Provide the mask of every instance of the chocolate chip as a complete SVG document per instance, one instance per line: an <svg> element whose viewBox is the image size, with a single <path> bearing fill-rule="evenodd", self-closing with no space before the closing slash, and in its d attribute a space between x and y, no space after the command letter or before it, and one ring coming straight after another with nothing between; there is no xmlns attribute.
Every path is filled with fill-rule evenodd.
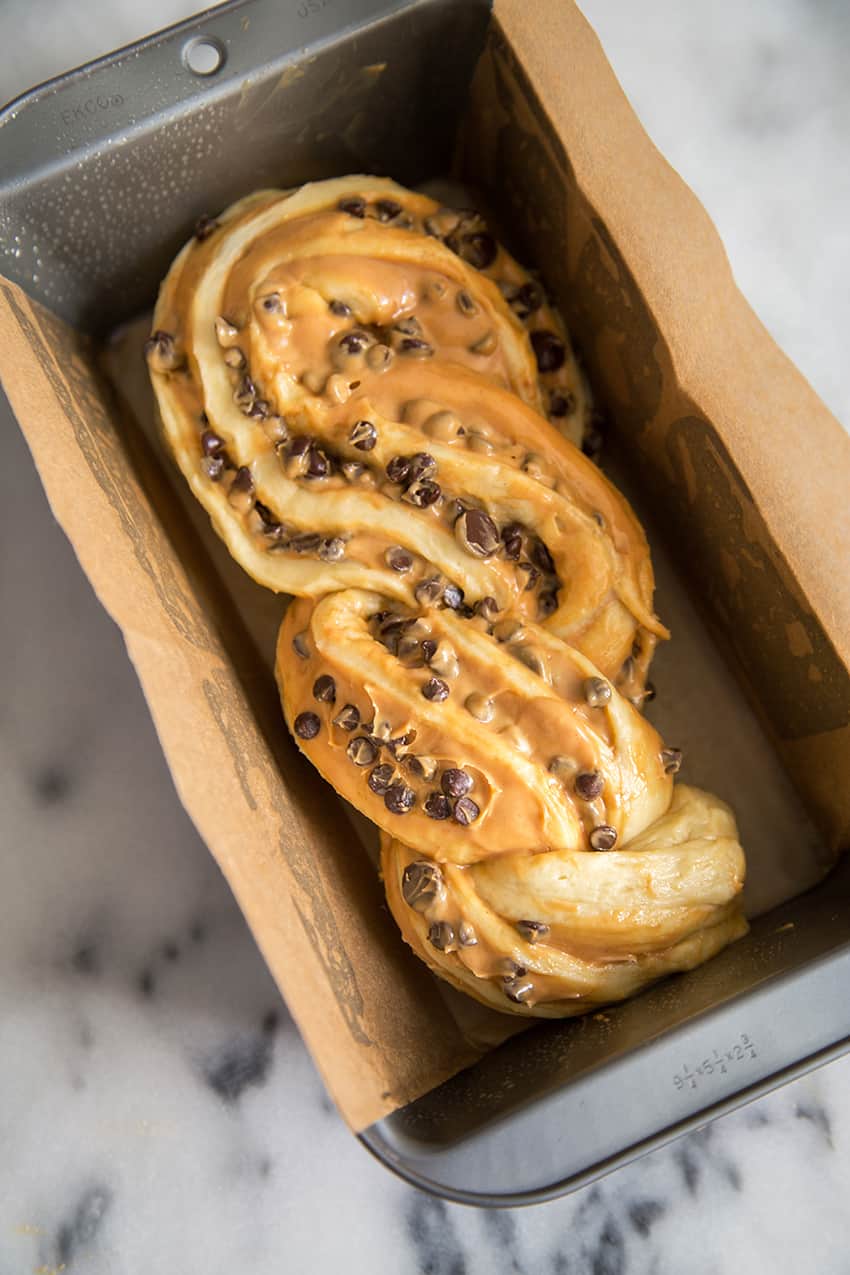
<svg viewBox="0 0 850 1275"><path fill-rule="evenodd" d="M589 839L592 849L596 851L607 851L612 849L616 843L618 835L616 829L609 825L602 824L597 826L591 831Z"/></svg>
<svg viewBox="0 0 850 1275"><path fill-rule="evenodd" d="M413 556L403 548L399 546L393 546L386 551L385 555L385 561L388 567L399 573L405 573L411 570L413 563Z"/></svg>
<svg viewBox="0 0 850 1275"><path fill-rule="evenodd" d="M348 482L356 482L360 480L366 471L366 467L361 462L346 461L342 463L341 470L344 477Z"/></svg>
<svg viewBox="0 0 850 1275"><path fill-rule="evenodd" d="M458 929L458 940L461 947L468 947L477 945L478 941L473 926L467 922L462 922Z"/></svg>
<svg viewBox="0 0 850 1275"><path fill-rule="evenodd" d="M350 741L347 747L347 755L356 765L364 767L374 763L378 755L378 748L371 738L364 736L357 736Z"/></svg>
<svg viewBox="0 0 850 1275"><path fill-rule="evenodd" d="M526 1003L534 994L534 983L525 974L513 977L505 978L502 985L507 998L513 1002L519 1004Z"/></svg>
<svg viewBox="0 0 850 1275"><path fill-rule="evenodd" d="M476 315L479 311L479 307L469 292L462 288L456 295L456 304L459 311L464 315L468 317Z"/></svg>
<svg viewBox="0 0 850 1275"><path fill-rule="evenodd" d="M495 598L489 595L487 595L475 604L475 613L481 616L489 621L494 619L499 612L499 607Z"/></svg>
<svg viewBox="0 0 850 1275"><path fill-rule="evenodd" d="M368 345L372 344L372 339L369 334L361 330L357 329L346 333L338 340L339 348L345 353L349 355L355 355L362 352Z"/></svg>
<svg viewBox="0 0 850 1275"><path fill-rule="evenodd" d="M583 690L585 699L589 706L594 708L606 706L611 700L612 691L609 683L599 677L590 677L583 682Z"/></svg>
<svg viewBox="0 0 850 1275"><path fill-rule="evenodd" d="M294 721L294 733L302 739L309 740L317 736L320 730L321 724L319 717L315 713L306 711L299 714Z"/></svg>
<svg viewBox="0 0 850 1275"><path fill-rule="evenodd" d="M298 656L303 659L308 659L310 655L307 639L306 631L301 631L294 636L292 640L292 645L293 649Z"/></svg>
<svg viewBox="0 0 850 1275"><path fill-rule="evenodd" d="M397 201L387 198L382 198L375 201L375 210L380 221L385 222L391 221L398 217L402 211L402 206Z"/></svg>
<svg viewBox="0 0 850 1275"><path fill-rule="evenodd" d="M563 366L566 358L566 351L564 343L553 332L546 330L539 330L531 333L530 339L536 359L538 370L544 374L556 371Z"/></svg>
<svg viewBox="0 0 850 1275"><path fill-rule="evenodd" d="M575 397L572 393L568 392L564 394L555 390L550 396L548 409L549 415L557 418L561 418L574 413L577 405Z"/></svg>
<svg viewBox="0 0 850 1275"><path fill-rule="evenodd" d="M537 567L545 574L552 574L555 570L555 565L548 548L542 540L536 539L530 547L530 557Z"/></svg>
<svg viewBox="0 0 850 1275"><path fill-rule="evenodd" d="M323 539L318 549L318 555L321 560L328 562L333 562L341 560L345 555L345 542L340 536Z"/></svg>
<svg viewBox="0 0 850 1275"><path fill-rule="evenodd" d="M417 584L414 593L416 601L423 605L427 605L437 601L443 594L443 586L439 579L432 577L422 581Z"/></svg>
<svg viewBox="0 0 850 1275"><path fill-rule="evenodd" d="M422 656L426 663L430 662L437 650L437 642L431 638L422 639L421 646Z"/></svg>
<svg viewBox="0 0 850 1275"><path fill-rule="evenodd" d="M575 790L577 795L581 800L590 802L596 800L601 794L604 788L605 782L604 778L598 770L579 772L575 780Z"/></svg>
<svg viewBox="0 0 850 1275"><path fill-rule="evenodd" d="M498 249L494 237L486 231L464 234L460 236L453 234L447 238L446 243L463 261L477 269L482 270L490 266L495 260Z"/></svg>
<svg viewBox="0 0 850 1275"><path fill-rule="evenodd" d="M366 362L368 367L374 372L381 373L387 370L394 360L394 352L388 345L380 343L369 348L366 355Z"/></svg>
<svg viewBox="0 0 850 1275"><path fill-rule="evenodd" d="M339 210L353 216L361 219L365 217L366 211L366 202L364 198L360 196L355 195L353 196L347 196L340 199L338 205Z"/></svg>
<svg viewBox="0 0 850 1275"><path fill-rule="evenodd" d="M395 777L395 769L391 764L383 763L374 768L370 773L368 779L368 785L371 791L377 795L384 795L392 783Z"/></svg>
<svg viewBox="0 0 850 1275"><path fill-rule="evenodd" d="M327 674L322 674L314 681L312 692L315 699L320 702L334 703L336 698L336 684L334 678Z"/></svg>
<svg viewBox="0 0 850 1275"><path fill-rule="evenodd" d="M391 482L395 484L402 484L408 479L410 472L410 458L398 455L390 460L386 466L386 473Z"/></svg>
<svg viewBox="0 0 850 1275"><path fill-rule="evenodd" d="M437 473L437 463L433 456L425 452L417 452L409 458L410 463L409 476L411 480L432 479Z"/></svg>
<svg viewBox="0 0 850 1275"><path fill-rule="evenodd" d="M377 432L373 423L363 418L354 424L349 434L349 440L356 449L363 451L369 451L375 447L377 439Z"/></svg>
<svg viewBox="0 0 850 1275"><path fill-rule="evenodd" d="M680 770L683 759L683 753L681 749L675 748L666 748L661 751L660 757L665 773L672 774L676 774Z"/></svg>
<svg viewBox="0 0 850 1275"><path fill-rule="evenodd" d="M446 607L453 610L457 610L463 605L464 597L464 591L458 586L452 583L445 585L442 591L443 601Z"/></svg>
<svg viewBox="0 0 850 1275"><path fill-rule="evenodd" d="M226 349L223 355L223 360L227 366L234 370L240 370L244 368L246 364L246 360L243 352L239 347L233 346Z"/></svg>
<svg viewBox="0 0 850 1275"><path fill-rule="evenodd" d="M538 598L538 619L544 620L553 614L558 608L557 594L551 590L545 592L541 592Z"/></svg>
<svg viewBox="0 0 850 1275"><path fill-rule="evenodd" d="M401 353L410 357L423 358L429 357L433 355L433 348L428 342L421 338L417 337L405 337L400 341L398 349Z"/></svg>
<svg viewBox="0 0 850 1275"><path fill-rule="evenodd" d="M453 951L457 945L454 927L449 922L443 921L432 922L428 932L428 940L436 949L445 952Z"/></svg>
<svg viewBox="0 0 850 1275"><path fill-rule="evenodd" d="M443 680L436 677L432 677L422 686L422 695L428 700L434 702L443 702L449 697L450 689L447 683Z"/></svg>
<svg viewBox="0 0 850 1275"><path fill-rule="evenodd" d="M441 793L435 792L430 792L424 803L423 808L427 816L436 820L444 820L449 818L451 813L451 807L448 798Z"/></svg>
<svg viewBox="0 0 850 1275"><path fill-rule="evenodd" d="M318 447L311 445L307 453L307 464L305 476L309 479L325 477L331 472L332 466L328 456Z"/></svg>
<svg viewBox="0 0 850 1275"><path fill-rule="evenodd" d="M245 494L253 492L254 487L253 478L250 469L246 466L240 466L236 471L231 485L230 492L238 494Z"/></svg>
<svg viewBox="0 0 850 1275"><path fill-rule="evenodd" d="M550 933L550 927L542 922L531 920L520 920L516 922L516 927L521 936L527 941L532 944L545 937Z"/></svg>
<svg viewBox="0 0 850 1275"><path fill-rule="evenodd" d="M261 399L257 399L244 411L247 415L254 419L264 420L269 414L269 403L265 400Z"/></svg>
<svg viewBox="0 0 850 1275"><path fill-rule="evenodd" d="M442 874L437 864L427 860L419 860L406 865L402 875L402 894L405 901L413 910L422 913L443 896L444 890Z"/></svg>
<svg viewBox="0 0 850 1275"><path fill-rule="evenodd" d="M339 317L350 317L352 314L352 309L345 303L339 300L331 300L329 303L329 308L332 313Z"/></svg>
<svg viewBox="0 0 850 1275"><path fill-rule="evenodd" d="M333 720L333 724L346 732L350 732L357 728L360 724L360 713L357 707L350 703L346 703Z"/></svg>
<svg viewBox="0 0 850 1275"><path fill-rule="evenodd" d="M245 375L240 380L234 392L233 398L237 406L244 410L252 405L257 396L257 388L250 376ZM241 350L236 352L241 354Z"/></svg>
<svg viewBox="0 0 850 1275"><path fill-rule="evenodd" d="M201 462L201 469L212 482L219 482L224 471L224 461L222 457L218 456L204 457Z"/></svg>
<svg viewBox="0 0 850 1275"><path fill-rule="evenodd" d="M526 574L526 582L524 587L524 591L529 591L533 589L540 577L540 572L530 561L522 561L518 563L518 569L522 571Z"/></svg>
<svg viewBox="0 0 850 1275"><path fill-rule="evenodd" d="M396 781L390 785L384 794L384 804L389 812L395 814L406 814L412 809L415 803L415 794L412 788L400 781Z"/></svg>
<svg viewBox="0 0 850 1275"><path fill-rule="evenodd" d="M158 372L167 372L176 370L182 366L185 360L183 356L178 353L174 336L163 330L155 330L151 336L144 344L144 354L151 369Z"/></svg>
<svg viewBox="0 0 850 1275"><path fill-rule="evenodd" d="M500 545L500 538L497 526L491 517L481 509L468 509L461 514L454 526L455 536L461 546L468 552L478 557L485 558L491 556Z"/></svg>
<svg viewBox="0 0 850 1275"><path fill-rule="evenodd" d="M544 299L543 291L534 281L528 281L520 287L511 300L512 307L521 313L520 317L524 318L536 311L542 306Z"/></svg>
<svg viewBox="0 0 850 1275"><path fill-rule="evenodd" d="M447 797L458 798L465 796L473 786L472 777L463 769L455 767L445 769L441 777L441 787L443 792Z"/></svg>
<svg viewBox="0 0 850 1275"><path fill-rule="evenodd" d="M220 224L217 219L206 215L202 215L195 224L194 234L196 239L201 242L205 240L217 229Z"/></svg>
<svg viewBox="0 0 850 1275"><path fill-rule="evenodd" d="M263 529L266 534L272 533L277 534L282 531L282 525L268 506L259 501L254 501L254 508L263 523Z"/></svg>
<svg viewBox="0 0 850 1275"><path fill-rule="evenodd" d="M268 313L281 313L283 310L283 305L279 293L273 292L262 297L260 303L264 311Z"/></svg>
<svg viewBox="0 0 850 1275"><path fill-rule="evenodd" d="M402 499L416 507L423 508L429 507L438 501L442 493L440 485L430 479L414 480L403 494Z"/></svg>
<svg viewBox="0 0 850 1275"><path fill-rule="evenodd" d="M293 536L290 542L290 546L295 552L302 553L307 553L315 551L322 542L322 538L319 533L305 532Z"/></svg>
<svg viewBox="0 0 850 1275"><path fill-rule="evenodd" d="M462 826L467 826L474 822L479 816L480 812L479 807L476 802L469 797L465 796L458 799L454 804L452 814L455 821Z"/></svg>

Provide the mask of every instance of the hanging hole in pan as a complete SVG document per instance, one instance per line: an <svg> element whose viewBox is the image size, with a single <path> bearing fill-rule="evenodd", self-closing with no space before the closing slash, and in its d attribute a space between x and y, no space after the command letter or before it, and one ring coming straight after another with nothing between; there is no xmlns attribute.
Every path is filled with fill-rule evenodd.
<svg viewBox="0 0 850 1275"><path fill-rule="evenodd" d="M207 36L200 36L194 38L186 43L183 48L182 55L184 63L188 70L197 76L206 77L214 75L223 67L226 59L226 52L223 46L217 39Z"/></svg>

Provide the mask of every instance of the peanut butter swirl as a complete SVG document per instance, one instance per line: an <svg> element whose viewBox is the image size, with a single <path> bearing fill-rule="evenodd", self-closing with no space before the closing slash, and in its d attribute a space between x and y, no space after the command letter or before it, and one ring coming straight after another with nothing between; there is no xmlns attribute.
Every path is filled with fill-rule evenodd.
<svg viewBox="0 0 850 1275"><path fill-rule="evenodd" d="M743 860L726 807L692 790L672 791L679 759L640 715L654 645L667 632L653 612L653 572L644 533L628 505L581 449L595 446L592 402L560 320L537 282L500 247L478 213L449 209L380 178L355 177L252 195L203 225L177 258L161 289L147 354L165 438L177 462L233 556L258 583L295 596L278 640L277 669L287 720L300 745L334 787L381 827L388 899L408 941L442 976L501 1009L560 1015L627 994L649 979L696 962L742 931L734 900L743 878ZM688 835L669 813L685 803ZM595 902L579 905L585 870ZM557 921L547 915L547 889L560 910ZM530 863L542 869L518 895ZM697 853L705 864L701 878L688 863ZM653 905L660 872L668 893ZM640 844L657 827L657 843Z"/></svg>

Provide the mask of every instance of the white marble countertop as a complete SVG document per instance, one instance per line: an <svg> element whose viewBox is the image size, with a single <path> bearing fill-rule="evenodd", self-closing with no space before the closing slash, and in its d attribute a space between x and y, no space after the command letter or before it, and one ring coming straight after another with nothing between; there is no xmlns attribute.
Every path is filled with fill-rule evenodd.
<svg viewBox="0 0 850 1275"><path fill-rule="evenodd" d="M180 1273L184 1275L272 1275L291 1270L477 1275L540 1271L557 1275L704 1275L735 1270L831 1275L850 1270L850 1057L832 1064L559 1202L522 1211L484 1213L435 1202L392 1178L359 1147L332 1107L228 891L178 803L120 638L95 599L48 511L25 446L6 414L0 484L0 969L0 1273L9 1275ZM585 0L584 7L652 136L701 197L723 233L738 279L769 327L841 418L850 421L850 366L843 351L850 322L850 168L848 164L850 9L842 0L717 0L711 5L685 5L679 0ZM6 0L0 7L0 98L192 11L184 0L96 0Z"/></svg>

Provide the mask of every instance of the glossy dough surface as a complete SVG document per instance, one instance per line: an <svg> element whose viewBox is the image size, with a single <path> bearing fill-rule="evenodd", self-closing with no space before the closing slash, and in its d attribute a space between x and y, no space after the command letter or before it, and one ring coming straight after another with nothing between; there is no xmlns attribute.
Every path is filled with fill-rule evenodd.
<svg viewBox="0 0 850 1275"><path fill-rule="evenodd" d="M655 642L667 634L652 610L653 576L646 539L629 506L576 444L594 440L591 401L563 328L540 287L497 243L478 214L451 210L383 179L356 177L252 195L204 226L180 254L162 286L147 354L165 438L183 473L234 557L259 584L295 595L279 637L276 667L287 720L300 746L334 787L381 827L387 898L408 942L442 977L499 1009L547 1015L570 1014L629 994L661 974L697 964L745 929L736 905L745 867L730 811L713 797L672 783L680 760L639 713Z"/></svg>

